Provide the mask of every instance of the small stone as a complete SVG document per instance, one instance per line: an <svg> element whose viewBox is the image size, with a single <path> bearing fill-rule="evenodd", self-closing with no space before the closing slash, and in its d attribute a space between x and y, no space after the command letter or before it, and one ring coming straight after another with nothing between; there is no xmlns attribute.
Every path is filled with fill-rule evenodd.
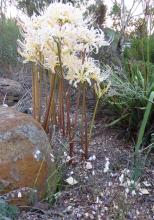
<svg viewBox="0 0 154 220"><path fill-rule="evenodd" d="M93 220L94 218L95 217L91 214L90 213L89 218Z"/></svg>
<svg viewBox="0 0 154 220"><path fill-rule="evenodd" d="M4 103L2 106L4 107L8 107L8 105Z"/></svg>
<svg viewBox="0 0 154 220"><path fill-rule="evenodd" d="M85 213L85 217L89 217L89 213Z"/></svg>
<svg viewBox="0 0 154 220"><path fill-rule="evenodd" d="M70 185L74 185L78 183L73 177L70 177L66 179L66 182Z"/></svg>
<svg viewBox="0 0 154 220"><path fill-rule="evenodd" d="M108 185L111 186L112 186L112 182L109 182Z"/></svg>
<svg viewBox="0 0 154 220"><path fill-rule="evenodd" d="M124 180L124 174L121 174L119 178L120 184L122 184Z"/></svg>
<svg viewBox="0 0 154 220"><path fill-rule="evenodd" d="M19 82L9 79L5 78L0 78L0 92L1 90L0 97L0 103L4 104L3 105L3 107L8 107L8 105L11 106L18 102L22 96L23 95L23 91L22 86Z"/></svg>
<svg viewBox="0 0 154 220"><path fill-rule="evenodd" d="M97 205L99 202L99 197L97 196L96 201Z"/></svg>
<svg viewBox="0 0 154 220"><path fill-rule="evenodd" d="M65 211L68 213L71 211L72 207L73 206L68 206Z"/></svg>
<svg viewBox="0 0 154 220"><path fill-rule="evenodd" d="M128 195L129 192L129 188L126 188L125 191Z"/></svg>
<svg viewBox="0 0 154 220"><path fill-rule="evenodd" d="M102 193L101 191L100 196L103 197L104 195L103 191Z"/></svg>
<svg viewBox="0 0 154 220"><path fill-rule="evenodd" d="M136 194L135 190L132 190L132 196L136 195Z"/></svg>
<svg viewBox="0 0 154 220"><path fill-rule="evenodd" d="M95 171L93 169L92 174L94 177L95 175Z"/></svg>
<svg viewBox="0 0 154 220"><path fill-rule="evenodd" d="M108 207L104 207L105 211L108 211Z"/></svg>
<svg viewBox="0 0 154 220"><path fill-rule="evenodd" d="M18 192L18 198L21 198L22 196L21 192Z"/></svg>
<svg viewBox="0 0 154 220"><path fill-rule="evenodd" d="M95 155L91 155L93 156L90 156L88 160L91 161L95 161L96 160L96 156Z"/></svg>
<svg viewBox="0 0 154 220"><path fill-rule="evenodd" d="M141 188L140 191L143 195L149 195L149 191L147 189L143 188Z"/></svg>
<svg viewBox="0 0 154 220"><path fill-rule="evenodd" d="M71 159L71 157L69 156L66 157L66 162L69 162Z"/></svg>
<svg viewBox="0 0 154 220"><path fill-rule="evenodd" d="M91 163L90 162L86 162L86 167L85 165L86 169L88 169L89 170L93 168Z"/></svg>
<svg viewBox="0 0 154 220"><path fill-rule="evenodd" d="M82 215L79 213L75 214L77 215L77 218L81 218Z"/></svg>
<svg viewBox="0 0 154 220"><path fill-rule="evenodd" d="M141 213L137 210L136 209L136 214L139 215Z"/></svg>
<svg viewBox="0 0 154 220"><path fill-rule="evenodd" d="M149 182L145 181L143 183L146 187L150 187L151 185Z"/></svg>

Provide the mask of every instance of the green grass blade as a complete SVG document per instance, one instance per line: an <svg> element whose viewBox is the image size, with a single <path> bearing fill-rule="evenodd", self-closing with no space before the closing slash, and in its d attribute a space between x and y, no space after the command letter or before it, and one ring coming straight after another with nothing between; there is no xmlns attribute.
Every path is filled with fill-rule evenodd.
<svg viewBox="0 0 154 220"><path fill-rule="evenodd" d="M143 140L143 138L145 131L148 121L150 115L153 102L154 98L154 91L152 91L150 95L149 99L144 115L143 120L141 124L141 127L140 128L138 137L136 146L135 147L135 153L139 153L138 152Z"/></svg>
<svg viewBox="0 0 154 220"><path fill-rule="evenodd" d="M125 118L129 115L129 114L130 113L126 114L117 119L110 123L104 126L106 127L110 127L115 125Z"/></svg>

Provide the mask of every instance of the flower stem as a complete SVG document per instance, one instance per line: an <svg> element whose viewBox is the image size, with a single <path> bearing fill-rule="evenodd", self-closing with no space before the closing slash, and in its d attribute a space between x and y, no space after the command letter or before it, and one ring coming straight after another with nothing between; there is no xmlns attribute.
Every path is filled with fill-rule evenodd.
<svg viewBox="0 0 154 220"><path fill-rule="evenodd" d="M46 132L48 129L49 116L50 114L51 106L54 95L54 91L55 85L56 76L54 73L53 76L51 78L51 82L50 93L49 100L47 108L45 115L45 117L44 121L43 126Z"/></svg>
<svg viewBox="0 0 154 220"><path fill-rule="evenodd" d="M90 127L89 136L88 141L90 142L92 134L93 126L94 126L94 122L96 115L98 107L98 106L100 99L101 98L97 98L97 99L94 110L92 119Z"/></svg>
<svg viewBox="0 0 154 220"><path fill-rule="evenodd" d="M36 118L36 114L35 107L36 107L35 102L36 99L35 94L35 69L34 65L36 64L32 64L32 98L33 112L33 118L35 119Z"/></svg>
<svg viewBox="0 0 154 220"><path fill-rule="evenodd" d="M64 108L64 81L63 70L63 66L61 56L61 46L60 42L57 42L58 56L59 62L60 72L60 76L61 78L59 84L60 82L60 91L59 89L60 95L59 93L60 97L59 95L60 99L60 122L63 133L63 136L65 136L65 123Z"/></svg>
<svg viewBox="0 0 154 220"><path fill-rule="evenodd" d="M84 137L85 135L84 139L85 137L84 150L84 154L86 160L88 157L88 150L89 146L88 137L88 129L87 131L88 127L87 121L86 106L86 86L84 85L83 100L83 107L84 121Z"/></svg>

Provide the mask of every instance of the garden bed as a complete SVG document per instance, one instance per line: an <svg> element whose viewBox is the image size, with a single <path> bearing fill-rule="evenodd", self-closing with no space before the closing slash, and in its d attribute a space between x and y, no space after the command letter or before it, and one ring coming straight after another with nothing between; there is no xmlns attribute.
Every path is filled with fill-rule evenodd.
<svg viewBox="0 0 154 220"><path fill-rule="evenodd" d="M59 171L62 173L60 177L60 191L55 194L50 200L52 205L46 202L37 202L34 206L27 209L21 209L22 211L18 220L43 220L50 219L59 220L63 219L65 220L69 219L73 220L80 219L98 219L102 220L111 219L136 219L140 220L144 219L148 220L152 220L154 216L154 204L153 183L154 173L152 169L152 163L147 167L145 167L144 172L135 190L134 190L127 186L127 182L131 181L130 175L132 168L131 160L132 162L133 148L132 143L128 142L125 137L120 137L121 131L113 129L105 128L106 118L97 120L95 130L96 132L90 146L89 155L90 158L89 163L82 162L76 157L73 164L65 164L66 154L65 143L60 141L59 137L56 137L52 143L54 146L54 155L57 162L62 165L58 167L64 167ZM71 176L77 183L71 186L65 182ZM106 162L109 161L109 170L105 170ZM77 151L79 150L77 146Z"/></svg>

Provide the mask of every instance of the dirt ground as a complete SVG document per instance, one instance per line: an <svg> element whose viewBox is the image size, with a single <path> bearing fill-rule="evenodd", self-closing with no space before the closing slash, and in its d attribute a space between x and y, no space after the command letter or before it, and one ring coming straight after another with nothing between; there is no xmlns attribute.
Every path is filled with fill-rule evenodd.
<svg viewBox="0 0 154 220"><path fill-rule="evenodd" d="M65 162L67 155L67 144L62 141L59 137L55 137L54 141L51 142L54 149L54 155L59 168L59 174L60 178L59 187L59 192L49 198L50 203L42 202L37 203L32 207L22 210L18 220L87 220L93 219L96 220L131 220L135 219L140 220L150 220L154 219L154 172L151 161L144 169L144 172L139 180L137 184L135 184L131 181L133 148L132 143L127 140L125 136L125 131L122 132L116 129L107 128L105 127L106 119L97 120L95 127L95 133L90 145L89 154L89 160L85 162L80 161L80 157L74 159L75 162L71 165ZM73 184L71 185L66 182L69 177L73 177ZM75 150L78 155L80 154L81 150L77 146ZM150 157L148 161L153 160Z"/></svg>

